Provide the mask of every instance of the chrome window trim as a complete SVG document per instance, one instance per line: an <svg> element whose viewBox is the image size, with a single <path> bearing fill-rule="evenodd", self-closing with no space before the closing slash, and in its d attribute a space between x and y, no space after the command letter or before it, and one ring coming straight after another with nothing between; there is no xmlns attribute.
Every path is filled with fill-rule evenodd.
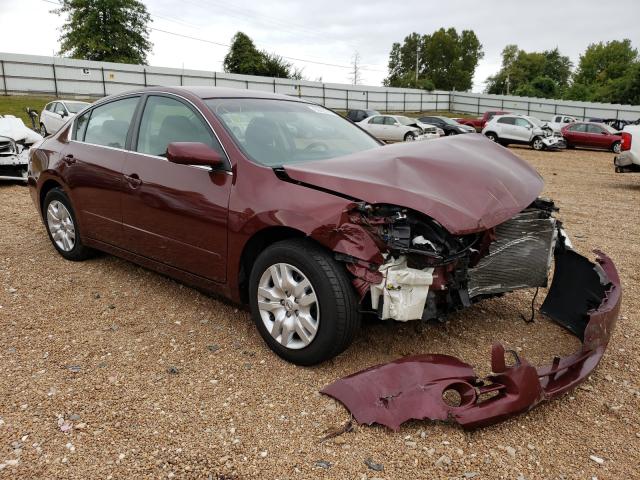
<svg viewBox="0 0 640 480"><path fill-rule="evenodd" d="M144 91L125 92L109 98L110 101L101 102L90 106L94 109L111 102L111 100L115 101L123 97L148 94L146 95L160 94L174 96L189 103L201 116L209 127L222 149L229 164L229 169L225 168L225 171L231 174L232 167L229 155L220 138L208 119L203 113L201 109L190 100L181 95L170 92L160 91ZM70 138L73 134L75 125L75 119L80 115L78 114L71 119L71 124L69 128L69 137L68 141L78 143L128 152L139 154L154 158L158 158L166 161L166 158L154 155L138 152L134 150L130 150L89 143L89 142L80 141ZM214 171L210 167L195 165L186 165L192 167ZM89 113L82 111L81 114Z"/></svg>

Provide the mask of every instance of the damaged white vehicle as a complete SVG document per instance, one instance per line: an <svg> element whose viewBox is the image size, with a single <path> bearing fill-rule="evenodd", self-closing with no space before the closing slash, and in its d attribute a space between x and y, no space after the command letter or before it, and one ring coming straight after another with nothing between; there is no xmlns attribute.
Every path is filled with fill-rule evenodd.
<svg viewBox="0 0 640 480"><path fill-rule="evenodd" d="M0 180L11 180L26 181L28 168L28 155L30 147L44 139L40 134L28 128L21 119L11 115L0 116Z"/></svg>

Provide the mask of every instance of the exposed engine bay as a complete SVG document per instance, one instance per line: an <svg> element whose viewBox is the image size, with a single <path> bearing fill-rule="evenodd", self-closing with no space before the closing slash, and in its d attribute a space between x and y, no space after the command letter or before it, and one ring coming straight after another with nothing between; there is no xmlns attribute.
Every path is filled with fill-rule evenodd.
<svg viewBox="0 0 640 480"><path fill-rule="evenodd" d="M371 305L381 319L393 319L402 321L438 319L480 300L518 289L546 287L552 262L554 249L561 230L561 223L554 218L555 206L550 200L538 199L527 208L509 220L488 230L463 236L450 235L438 222L411 210L387 205L358 204L350 216L350 220L363 226L380 240L385 262L377 268L379 282L371 281L369 286ZM358 280L356 286L363 287Z"/></svg>
<svg viewBox="0 0 640 480"><path fill-rule="evenodd" d="M40 134L28 128L21 119L11 115L0 116L0 180L11 180L26 181L28 168L28 153L31 146L43 138Z"/></svg>

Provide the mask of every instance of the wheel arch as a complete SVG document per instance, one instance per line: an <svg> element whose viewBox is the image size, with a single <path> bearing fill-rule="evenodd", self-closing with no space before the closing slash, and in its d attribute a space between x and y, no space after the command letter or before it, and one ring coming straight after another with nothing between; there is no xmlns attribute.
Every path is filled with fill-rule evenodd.
<svg viewBox="0 0 640 480"><path fill-rule="evenodd" d="M257 258L266 248L275 243L286 239L307 237L305 233L297 229L285 226L270 226L256 232L245 244L240 257L238 277L238 285L241 301L244 305L249 303L248 290L250 272Z"/></svg>
<svg viewBox="0 0 640 480"><path fill-rule="evenodd" d="M50 178L45 181L40 188L39 193L39 197L38 197L40 209L41 212L44 216L43 207L43 203L46 196L48 192L55 188L59 188L64 190L63 185L58 181Z"/></svg>

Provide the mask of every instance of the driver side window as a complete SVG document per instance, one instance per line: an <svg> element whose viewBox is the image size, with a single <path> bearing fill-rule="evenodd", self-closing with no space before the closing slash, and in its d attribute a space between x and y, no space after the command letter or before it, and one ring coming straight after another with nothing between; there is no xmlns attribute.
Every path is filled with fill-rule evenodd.
<svg viewBox="0 0 640 480"><path fill-rule="evenodd" d="M224 156L223 149L200 115L179 100L163 96L149 96L146 102L140 125L137 142L136 151L142 153L156 156L165 157L168 144L174 142L197 142L206 144L214 149Z"/></svg>
<svg viewBox="0 0 640 480"><path fill-rule="evenodd" d="M384 124L387 125L394 125L398 122L392 117L384 117Z"/></svg>
<svg viewBox="0 0 640 480"><path fill-rule="evenodd" d="M520 118L516 118L515 121L515 125L519 127L526 128L530 128L531 126L531 125L527 120Z"/></svg>

